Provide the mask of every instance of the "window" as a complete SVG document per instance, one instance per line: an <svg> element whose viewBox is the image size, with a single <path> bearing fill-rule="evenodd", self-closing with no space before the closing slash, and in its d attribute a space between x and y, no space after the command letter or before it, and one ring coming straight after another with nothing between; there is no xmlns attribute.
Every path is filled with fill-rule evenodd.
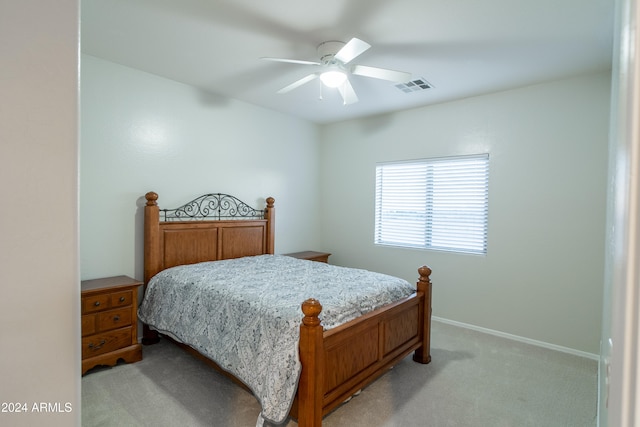
<svg viewBox="0 0 640 427"><path fill-rule="evenodd" d="M376 168L375 235L375 244L481 254L485 254L487 249L488 179L489 154L482 155L453 157L389 163L379 163Z"/></svg>

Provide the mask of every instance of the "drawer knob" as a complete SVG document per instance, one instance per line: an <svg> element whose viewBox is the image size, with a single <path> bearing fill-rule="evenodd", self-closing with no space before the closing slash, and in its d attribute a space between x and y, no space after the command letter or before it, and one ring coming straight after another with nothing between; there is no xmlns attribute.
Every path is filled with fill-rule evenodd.
<svg viewBox="0 0 640 427"><path fill-rule="evenodd" d="M99 344L95 346L94 345L93 343L89 343L88 347L91 349L96 350L101 348L106 342L106 340L101 340Z"/></svg>
<svg viewBox="0 0 640 427"><path fill-rule="evenodd" d="M125 296L124 298L123 296L119 298L120 303L121 302L124 302L125 300Z"/></svg>
<svg viewBox="0 0 640 427"><path fill-rule="evenodd" d="M100 306L100 302L98 301L97 301L93 304L97 307L98 306Z"/></svg>
<svg viewBox="0 0 640 427"><path fill-rule="evenodd" d="M117 316L114 316L113 320L115 321L113 322L116 322L120 320L120 316L119 315L115 315Z"/></svg>

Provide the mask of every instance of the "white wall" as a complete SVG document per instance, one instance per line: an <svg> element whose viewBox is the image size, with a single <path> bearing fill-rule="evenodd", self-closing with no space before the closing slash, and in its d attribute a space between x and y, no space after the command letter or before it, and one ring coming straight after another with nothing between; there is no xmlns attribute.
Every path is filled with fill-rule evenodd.
<svg viewBox="0 0 640 427"><path fill-rule="evenodd" d="M177 207L205 193L218 192L231 194L258 208L263 207L267 196L276 199L276 252L281 253L315 248L318 240L318 164L317 127L308 122L234 100L221 98L182 84L87 55L82 55L81 193L80 202L81 279L123 274L143 278L142 239L142 208L146 191L158 192L160 208Z"/></svg>
<svg viewBox="0 0 640 427"><path fill-rule="evenodd" d="M606 73L559 81L376 117L328 125L321 130L322 249L332 252L333 263L377 270L416 281L418 265L427 264L433 268L433 315L440 317L592 354L598 354L602 303L609 97L610 75ZM490 152L489 223L487 256L472 256L433 251L409 250L373 246L375 162Z"/></svg>
<svg viewBox="0 0 640 427"><path fill-rule="evenodd" d="M71 426L80 424L80 290L78 272L77 156L78 38L78 3L74 0L47 2L36 0L3 1L0 7L0 164L0 284L2 291L0 302L0 402L26 403L26 413L0 412L0 426ZM44 413L33 411L41 402L54 411Z"/></svg>

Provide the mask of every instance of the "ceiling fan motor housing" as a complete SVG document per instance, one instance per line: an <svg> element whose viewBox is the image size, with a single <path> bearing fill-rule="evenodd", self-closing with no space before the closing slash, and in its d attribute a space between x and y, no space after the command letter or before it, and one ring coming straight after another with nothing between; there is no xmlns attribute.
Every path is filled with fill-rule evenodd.
<svg viewBox="0 0 640 427"><path fill-rule="evenodd" d="M320 44L317 48L317 52L321 62L326 65L336 64L334 63L338 62L334 60L334 57L338 51L344 47L346 43L338 41L327 41Z"/></svg>

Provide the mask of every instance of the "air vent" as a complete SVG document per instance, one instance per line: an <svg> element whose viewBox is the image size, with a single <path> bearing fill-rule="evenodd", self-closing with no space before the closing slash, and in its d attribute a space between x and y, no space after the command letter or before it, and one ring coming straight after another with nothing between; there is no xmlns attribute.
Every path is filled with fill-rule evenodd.
<svg viewBox="0 0 640 427"><path fill-rule="evenodd" d="M394 86L403 92L408 93L426 90L433 87L427 80L423 78L418 78L420 79L415 79L405 83L397 84Z"/></svg>

